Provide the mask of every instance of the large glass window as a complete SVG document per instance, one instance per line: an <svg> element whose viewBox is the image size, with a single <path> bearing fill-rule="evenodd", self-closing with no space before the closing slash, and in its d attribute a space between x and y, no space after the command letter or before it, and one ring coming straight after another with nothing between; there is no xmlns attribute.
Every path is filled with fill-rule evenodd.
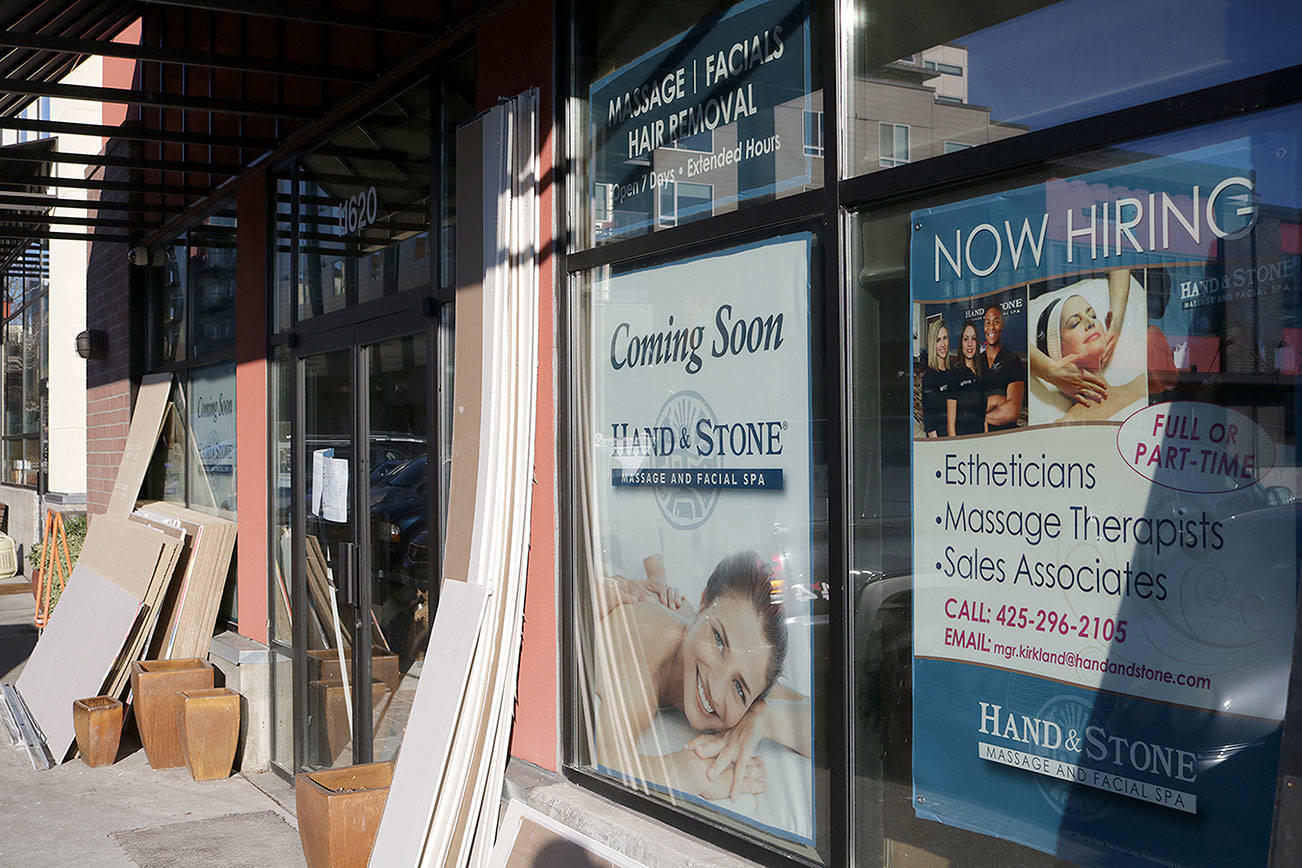
<svg viewBox="0 0 1302 868"><path fill-rule="evenodd" d="M236 277L236 222L232 206L227 205L162 249L162 266L153 270L149 309L149 361L153 371L171 371L175 379L161 437L145 481L145 495L233 519L236 513L235 470L236 462L234 364Z"/></svg>
<svg viewBox="0 0 1302 868"><path fill-rule="evenodd" d="M293 626L292 481L293 477L292 416L294 367L288 347L282 344L274 348L269 370L270 484L269 557L270 568L269 643L272 654L270 672L272 700L271 760L281 769L294 769L293 706L293 686L292 663L294 648Z"/></svg>
<svg viewBox="0 0 1302 868"><path fill-rule="evenodd" d="M954 145L981 145L1102 113L1294 65L1298 55L1291 41L1276 36L1302 29L1302 7L1263 0L1181 0L1139 7L1119 0L1003 0L981 3L917 2L913 0L854 0L845 17L850 72L843 121L845 132L844 175L853 176L950 152ZM900 155L899 126L907 126L911 154Z"/></svg>
<svg viewBox="0 0 1302 868"><path fill-rule="evenodd" d="M213 352L233 348L235 341L235 315L236 257L234 243L235 218L228 216L215 216L189 232L188 290L190 322L188 356L200 357Z"/></svg>
<svg viewBox="0 0 1302 868"><path fill-rule="evenodd" d="M35 487L41 486L47 469L46 444L48 429L48 336L49 314L48 294L49 256L47 243L32 243L17 255L4 272L3 366L4 371L2 453L4 483Z"/></svg>
<svg viewBox="0 0 1302 868"><path fill-rule="evenodd" d="M431 96L428 85L411 89L305 157L299 163L297 199L300 242L298 262L297 315L300 321L409 290L431 287L433 262L429 242L431 195Z"/></svg>
<svg viewBox="0 0 1302 868"><path fill-rule="evenodd" d="M1295 537L1299 458L1296 426L1299 316L1299 109L1290 108L1101 150L1038 172L864 212L854 220L851 403L856 852L861 864L1058 864L1268 864L1281 768L1281 743L1293 654L1298 566Z"/></svg>
<svg viewBox="0 0 1302 868"><path fill-rule="evenodd" d="M807 89L770 112L781 146L771 187L747 188L743 166L700 177L701 141L669 134L712 45L761 45L796 15L817 47L819 8L760 2L615 4L578 11L570 87L569 360L573 653L566 758L576 777L652 813L670 801L686 827L747 854L753 840L805 859L859 865L1294 864L1289 788L1297 772L1290 717L1298 585L1298 374L1302 372L1302 176L1297 163L1302 110L1289 106L1300 53L1276 34L1297 31L1302 12L1257 0L1184 0L1148 7L1080 0L973 3L860 0L836 5L841 55L810 58ZM826 599L827 632L845 651L813 673L813 770L829 756L828 781L848 799L814 803L815 836L805 839L773 803L801 805L802 791L772 769L791 759L765 696L764 736L754 750L745 684L736 684L741 716L722 714L711 666L668 677L682 661L709 658L673 644L714 612L709 587L726 557L803 535L782 508L809 490L810 560L794 545L768 564L791 631L805 614L793 600ZM772 321L755 312L787 274L773 257L807 225L823 226L825 269L809 271L807 313L830 321L807 332L807 387L764 365ZM696 785L678 735L735 770L737 757L761 756L767 776L760 808ZM765 452L763 403L777 396L776 415L811 409L808 479L790 470L802 455ZM825 195L748 208L821 183L818 162L836 152L843 181ZM712 380L735 347L755 347L718 404ZM711 153L735 150L740 131L713 128ZM773 682L788 701L803 688L786 670ZM674 630L647 626L666 608L681 616ZM747 23L750 42L724 38L731 23ZM784 69L761 49L757 76ZM823 83L836 81L840 104L823 106ZM785 487L757 494L780 466ZM666 667L642 665L667 644ZM711 636L722 662L733 644ZM801 426L782 427L784 451Z"/></svg>
<svg viewBox="0 0 1302 868"><path fill-rule="evenodd" d="M822 113L820 65L814 61L820 47L821 21L806 0L754 0L734 5L716 2L701 4L623 0L577 11L580 36L576 91L583 95L578 126L592 200L581 203L586 215L575 241L580 247L626 238L736 209L739 205L769 201L822 186L822 145L810 150L809 115ZM688 208L681 207L683 185L690 185L702 199ZM666 219L665 198L681 202L675 216Z"/></svg>

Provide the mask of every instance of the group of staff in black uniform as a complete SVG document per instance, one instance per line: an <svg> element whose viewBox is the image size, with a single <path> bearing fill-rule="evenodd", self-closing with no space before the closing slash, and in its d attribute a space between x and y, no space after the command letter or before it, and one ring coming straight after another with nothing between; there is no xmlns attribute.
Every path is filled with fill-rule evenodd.
<svg viewBox="0 0 1302 868"><path fill-rule="evenodd" d="M975 434L1016 428L1026 392L1026 366L1020 356L1002 345L1003 314L997 305L991 305L984 313L985 349L981 348L976 320L965 321L959 339L958 356L951 363L949 334L942 318L937 318L929 324L927 339L928 370L923 374L921 386L923 429L928 438Z"/></svg>

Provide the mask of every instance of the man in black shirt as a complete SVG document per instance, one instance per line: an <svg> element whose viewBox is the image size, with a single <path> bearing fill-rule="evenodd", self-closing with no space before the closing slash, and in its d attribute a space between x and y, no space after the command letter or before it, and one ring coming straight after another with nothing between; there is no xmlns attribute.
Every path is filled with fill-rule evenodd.
<svg viewBox="0 0 1302 868"><path fill-rule="evenodd" d="M997 304L993 304L985 310L984 329L986 338L984 387L987 395L986 424L989 431L1005 430L1015 428L1025 399L1026 385L1026 369L1024 361L1015 353L1001 344L1004 322L1002 312Z"/></svg>

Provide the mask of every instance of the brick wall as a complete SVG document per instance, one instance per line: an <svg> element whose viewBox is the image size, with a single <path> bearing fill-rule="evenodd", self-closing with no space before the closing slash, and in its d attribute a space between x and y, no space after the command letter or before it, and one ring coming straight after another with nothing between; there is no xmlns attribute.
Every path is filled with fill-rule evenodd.
<svg viewBox="0 0 1302 868"><path fill-rule="evenodd" d="M86 420L87 508L91 514L105 512L127 436L133 395L131 375L132 340L142 341L144 336L131 334L131 278L125 243L93 242L88 256L86 314L87 328L104 333L104 355L87 362ZM130 151L125 143L115 142L108 151L125 156ZM108 173L110 178L119 173L126 181L126 171ZM105 198L123 194L105 194Z"/></svg>

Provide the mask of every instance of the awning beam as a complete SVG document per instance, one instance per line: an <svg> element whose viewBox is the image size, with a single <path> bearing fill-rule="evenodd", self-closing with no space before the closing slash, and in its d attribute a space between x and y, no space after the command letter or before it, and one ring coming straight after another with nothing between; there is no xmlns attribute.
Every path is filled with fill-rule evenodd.
<svg viewBox="0 0 1302 868"><path fill-rule="evenodd" d="M206 195L208 187L102 180L97 178L87 179L68 178L56 176L42 176L29 181L11 178L0 178L0 196L4 196L4 188L35 186L58 188L93 190L104 192L119 192L164 195Z"/></svg>
<svg viewBox="0 0 1302 868"><path fill-rule="evenodd" d="M152 213L171 215L183 210L193 203L170 205L123 201L91 201L35 195L11 194L5 191L0 191L0 212L8 210L15 211L50 208L64 208L85 210ZM195 203L201 199L203 195L195 195Z"/></svg>
<svg viewBox="0 0 1302 868"><path fill-rule="evenodd" d="M229 176L239 174L245 167L234 164L216 164L199 161L192 162L132 157L125 157L58 152L33 152L27 153L4 151L0 153L0 164L6 161L37 163L51 162L133 170L174 172L201 175L218 175ZM46 182L45 176L33 183Z"/></svg>
<svg viewBox="0 0 1302 868"><path fill-rule="evenodd" d="M231 135L223 135L188 131L147 129L135 124L124 124L120 126L100 125L17 117L0 116L0 129L8 129L62 136L78 135L139 141L159 142L195 146L206 146L224 148L237 148L263 152L274 149L278 144L277 140Z"/></svg>
<svg viewBox="0 0 1302 868"><path fill-rule="evenodd" d="M49 51L79 56L117 57L133 60L237 71L358 83L369 83L378 77L373 70L236 55L171 50L158 47L99 40L79 39L13 31L0 31L0 47Z"/></svg>
<svg viewBox="0 0 1302 868"><path fill-rule="evenodd" d="M270 0L144 0L149 4L276 18L284 21L345 27L396 33L416 36L435 37L443 31L435 22L425 19L391 16L370 12L336 9Z"/></svg>
<svg viewBox="0 0 1302 868"><path fill-rule="evenodd" d="M233 115L248 115L307 121L317 119L321 114L320 109L280 104L121 88L100 87L47 82L34 79L18 79L8 77L0 80L0 93L87 101L175 109Z"/></svg>

